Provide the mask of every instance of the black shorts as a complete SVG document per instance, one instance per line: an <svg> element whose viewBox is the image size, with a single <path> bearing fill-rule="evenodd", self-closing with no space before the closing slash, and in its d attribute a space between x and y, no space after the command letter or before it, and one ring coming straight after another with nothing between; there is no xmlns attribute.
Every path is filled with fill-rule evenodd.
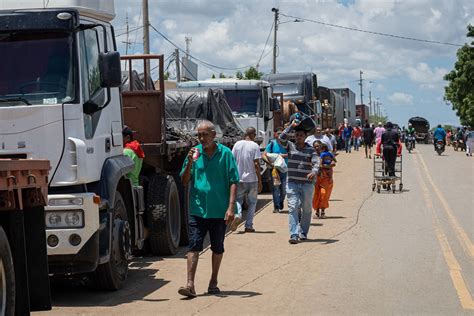
<svg viewBox="0 0 474 316"><path fill-rule="evenodd" d="M226 230L226 224L224 219L218 219L212 218L208 219L197 216L191 215L189 221L189 245L188 247L190 252L199 252L203 250L203 244L205 236L209 232L211 247L212 252L218 254L224 253L224 241Z"/></svg>
<svg viewBox="0 0 474 316"><path fill-rule="evenodd" d="M371 142L368 142L364 141L364 145L367 147L371 148L373 143L374 142L369 141Z"/></svg>

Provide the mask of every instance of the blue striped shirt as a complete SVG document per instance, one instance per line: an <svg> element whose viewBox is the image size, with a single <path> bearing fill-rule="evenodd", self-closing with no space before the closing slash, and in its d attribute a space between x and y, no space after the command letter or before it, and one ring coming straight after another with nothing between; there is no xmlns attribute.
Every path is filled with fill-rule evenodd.
<svg viewBox="0 0 474 316"><path fill-rule="evenodd" d="M308 183L307 175L312 172L316 178L319 168L319 158L317 154L312 147L305 143L304 148L299 148L292 142L288 140L288 181L291 182L304 183ZM287 140L288 134L292 131L293 127L291 125L281 133L279 137L283 140Z"/></svg>

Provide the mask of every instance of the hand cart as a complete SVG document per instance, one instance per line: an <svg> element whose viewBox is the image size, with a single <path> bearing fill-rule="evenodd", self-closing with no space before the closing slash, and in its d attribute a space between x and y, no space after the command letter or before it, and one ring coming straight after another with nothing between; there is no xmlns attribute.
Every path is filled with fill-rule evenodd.
<svg viewBox="0 0 474 316"><path fill-rule="evenodd" d="M375 155L373 161L373 178L372 191L375 191L377 188L377 193L380 193L382 188L386 189L388 191L396 192L396 185L398 181L399 183L398 187L400 192L404 191L403 190L402 173L402 155L397 156L395 164L395 176L389 176L386 170L385 161L382 156Z"/></svg>

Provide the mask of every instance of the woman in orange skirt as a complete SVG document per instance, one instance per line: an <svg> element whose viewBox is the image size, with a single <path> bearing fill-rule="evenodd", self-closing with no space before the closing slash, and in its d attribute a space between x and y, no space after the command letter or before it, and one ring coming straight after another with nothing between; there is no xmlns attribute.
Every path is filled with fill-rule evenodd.
<svg viewBox="0 0 474 316"><path fill-rule="evenodd" d="M315 218L325 218L325 211L329 206L329 201L333 187L333 169L335 166L336 160L333 154L328 150L328 146L322 142L319 147L320 147L320 169L317 177L317 181L315 185L315 190L313 196L313 208L315 211Z"/></svg>

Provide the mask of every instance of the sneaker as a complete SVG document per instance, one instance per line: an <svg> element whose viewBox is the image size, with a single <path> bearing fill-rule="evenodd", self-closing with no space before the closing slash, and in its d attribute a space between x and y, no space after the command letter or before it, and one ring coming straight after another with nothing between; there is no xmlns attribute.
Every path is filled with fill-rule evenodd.
<svg viewBox="0 0 474 316"><path fill-rule="evenodd" d="M241 218L236 216L230 226L230 230L232 231L236 231L237 229L237 228L242 221L242 219Z"/></svg>
<svg viewBox="0 0 474 316"><path fill-rule="evenodd" d="M289 243L292 244L296 244L300 241L298 241L298 236L296 235L292 235L289 240Z"/></svg>
<svg viewBox="0 0 474 316"><path fill-rule="evenodd" d="M303 241L307 240L307 235L304 233L300 233L299 238L302 242Z"/></svg>
<svg viewBox="0 0 474 316"><path fill-rule="evenodd" d="M275 208L273 211L273 213L278 213L281 211L279 209Z"/></svg>
<svg viewBox="0 0 474 316"><path fill-rule="evenodd" d="M254 233L255 231L255 229L253 228L245 228L245 232L248 233Z"/></svg>

